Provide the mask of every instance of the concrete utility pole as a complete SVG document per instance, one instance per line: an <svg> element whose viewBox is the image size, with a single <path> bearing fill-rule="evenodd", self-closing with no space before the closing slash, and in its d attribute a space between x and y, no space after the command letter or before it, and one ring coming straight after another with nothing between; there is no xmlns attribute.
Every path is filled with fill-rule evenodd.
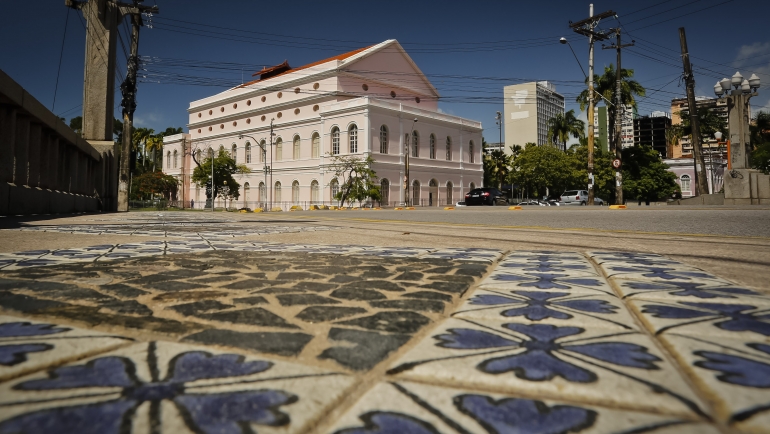
<svg viewBox="0 0 770 434"><path fill-rule="evenodd" d="M622 121L623 117L622 94L622 79L621 52L622 48L629 47L635 45L633 40L631 44L621 45L621 28L615 28L616 38L616 44L606 47L602 49L616 49L617 53L616 68L615 122L615 127L613 143L612 147L614 150L616 160L622 161ZM623 195L621 166L616 167L616 198L615 205L623 205Z"/></svg>
<svg viewBox="0 0 770 434"><path fill-rule="evenodd" d="M694 90L695 83L690 62L685 33L685 29L683 27L679 29L680 42L684 72L684 76L686 83L686 89L688 104L688 108L690 120L696 183L697 187L697 195L708 193L708 184L705 172L705 163L702 151L701 142L700 124L698 116Z"/></svg>
<svg viewBox="0 0 770 434"><path fill-rule="evenodd" d="M589 59L588 88L589 100L587 117L589 127L588 128L588 205L594 205L594 130L594 42L599 41L606 40L608 36L603 32L595 32L594 30L602 18L610 17L616 14L612 11L607 11L595 16L593 12L593 4L589 4L589 18L580 21L576 23L570 22L570 27L574 32L589 37Z"/></svg>

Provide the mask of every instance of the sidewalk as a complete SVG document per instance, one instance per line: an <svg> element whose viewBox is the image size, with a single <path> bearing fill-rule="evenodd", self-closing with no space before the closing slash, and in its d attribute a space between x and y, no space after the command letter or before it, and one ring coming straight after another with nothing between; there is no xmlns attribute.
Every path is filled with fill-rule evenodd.
<svg viewBox="0 0 770 434"><path fill-rule="evenodd" d="M706 271L658 254L610 251L581 252L476 248L401 247L275 242L281 234L295 238L320 231L340 239L345 228L284 222L259 227L227 228L194 218L158 226L135 220L56 225L32 230L75 232L94 241L91 247L39 250L0 254L0 433L223 432L339 433L594 432L718 433L727 430L767 432L770 422L769 293L740 286ZM130 243L103 243L115 236L128 236Z"/></svg>

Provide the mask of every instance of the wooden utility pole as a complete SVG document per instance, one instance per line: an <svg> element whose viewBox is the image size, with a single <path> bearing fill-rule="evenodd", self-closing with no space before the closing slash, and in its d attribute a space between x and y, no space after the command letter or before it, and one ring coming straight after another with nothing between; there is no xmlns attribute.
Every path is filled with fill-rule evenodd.
<svg viewBox="0 0 770 434"><path fill-rule="evenodd" d="M606 47L602 49L616 49L617 55L616 64L616 78L614 136L612 147L615 154L615 160L622 162L622 125L623 115L622 92L622 81L621 50L623 48L635 45L633 40L631 44L621 45L621 28L615 28L616 38L616 44ZM623 198L622 175L621 166L616 167L616 184L615 205L621 205L624 203Z"/></svg>
<svg viewBox="0 0 770 434"><path fill-rule="evenodd" d="M589 37L589 62L588 85L588 96L589 100L587 117L589 127L588 128L588 205L594 206L594 142L595 138L594 129L594 111L595 107L594 88L594 42L607 39L607 34L603 32L595 32L594 30L602 18L610 17L616 14L612 11L607 11L595 16L593 13L593 4L589 4L589 18L580 21L576 23L570 22L570 27L574 32Z"/></svg>
<svg viewBox="0 0 770 434"><path fill-rule="evenodd" d="M697 189L697 195L704 194L708 194L708 184L705 172L705 163L702 151L700 127L694 90L695 84L686 41L685 29L683 27L679 29L680 42L686 87L687 98L691 129L691 138L693 149L693 154L695 174L695 178Z"/></svg>

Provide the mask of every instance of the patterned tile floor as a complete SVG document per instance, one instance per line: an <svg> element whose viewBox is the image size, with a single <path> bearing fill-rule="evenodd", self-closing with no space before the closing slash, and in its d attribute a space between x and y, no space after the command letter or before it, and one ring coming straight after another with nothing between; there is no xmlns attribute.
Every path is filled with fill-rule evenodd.
<svg viewBox="0 0 770 434"><path fill-rule="evenodd" d="M66 250L22 252L0 256L0 434L24 432L105 433L149 432L214 433L503 433L618 432L685 433L770 432L770 292L742 287L704 271L658 255L626 252L563 252L412 248L271 243L203 238L199 240L167 240Z"/></svg>

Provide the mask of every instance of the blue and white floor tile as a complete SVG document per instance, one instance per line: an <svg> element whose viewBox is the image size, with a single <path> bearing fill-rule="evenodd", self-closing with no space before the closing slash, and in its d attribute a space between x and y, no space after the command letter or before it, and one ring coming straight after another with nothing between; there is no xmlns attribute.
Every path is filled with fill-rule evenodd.
<svg viewBox="0 0 770 434"><path fill-rule="evenodd" d="M770 304L770 294L761 292L734 284L724 284L720 282L706 281L691 282L687 281L649 281L617 279L613 281L624 299L642 300L658 300L674 302L706 302L740 304L746 303L766 305Z"/></svg>
<svg viewBox="0 0 770 434"><path fill-rule="evenodd" d="M0 315L0 382L23 374L99 352L107 351L130 343L132 339L66 326L61 326L51 323Z"/></svg>
<svg viewBox="0 0 770 434"><path fill-rule="evenodd" d="M445 259L466 261L483 262L493 263L502 256L504 252L499 250L475 248L442 248L421 256L421 258L428 258Z"/></svg>
<svg viewBox="0 0 770 434"><path fill-rule="evenodd" d="M60 367L56 367L0 385L0 432L41 432L118 433L130 432L205 433L275 432L294 433L304 432L333 406L354 382L353 377L321 369L209 348L172 343L150 342L135 345Z"/></svg>
<svg viewBox="0 0 770 434"><path fill-rule="evenodd" d="M766 338L747 340L714 338L707 336L686 336L671 333L661 337L683 366L685 370L702 393L714 401L717 414L714 415L716 419L730 426L754 432L766 432L770 426L770 345Z"/></svg>
<svg viewBox="0 0 770 434"><path fill-rule="evenodd" d="M513 321L534 324L550 324L556 326L570 326L575 325L588 328L604 328L622 331L639 330L639 327L622 302L616 297L600 294L572 293L568 290L560 292L529 290L509 290L477 289L470 298L461 305L453 315L454 317L472 319L486 319L500 321Z"/></svg>
<svg viewBox="0 0 770 434"><path fill-rule="evenodd" d="M749 304L748 300L745 304L731 303L720 303L708 301L692 302L679 302L632 300L628 304L638 312L641 319L652 332L656 335L668 334L672 333L729 339L767 341L770 337L770 305Z"/></svg>
<svg viewBox="0 0 770 434"><path fill-rule="evenodd" d="M481 392L471 389L454 389L410 382L389 382L378 384L338 420L330 431L335 434L384 433L524 433L528 434L638 432L661 434L685 433L690 434L717 434L719 431L708 425L672 416L603 408L596 406L511 396L505 394Z"/></svg>
<svg viewBox="0 0 770 434"><path fill-rule="evenodd" d="M655 343L646 335L638 332L573 326L452 318L447 320L394 363L389 373L400 379L428 382L461 388L476 388L589 403L596 405L691 417L705 417L705 405L681 377L678 370L668 362Z"/></svg>

